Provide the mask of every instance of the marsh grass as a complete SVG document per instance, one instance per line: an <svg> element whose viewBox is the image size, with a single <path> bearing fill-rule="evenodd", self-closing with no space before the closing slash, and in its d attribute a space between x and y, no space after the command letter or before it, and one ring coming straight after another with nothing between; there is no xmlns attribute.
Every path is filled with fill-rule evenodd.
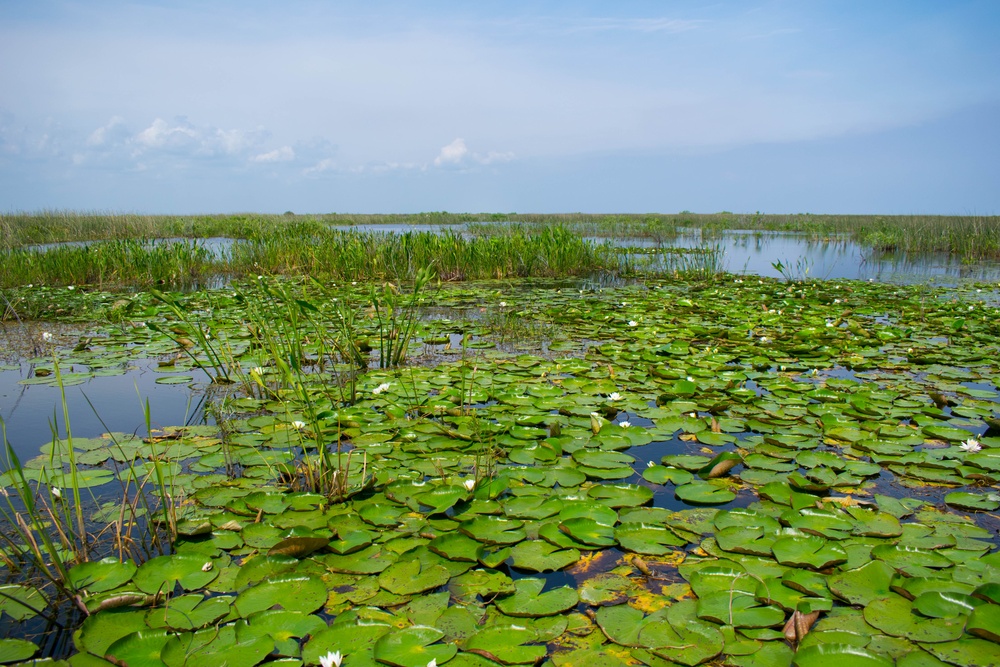
<svg viewBox="0 0 1000 667"><path fill-rule="evenodd" d="M377 280L390 281L413 280L421 268L432 265L442 280L498 279L522 277L558 277L582 275L598 270L614 268L614 255L604 247L589 243L563 227L530 228L526 227L510 227L501 235L479 236L446 230L441 233L409 232L401 234L331 231L311 236L281 236L237 241L232 247L229 262L232 271L238 274L304 274L345 281Z"/></svg>
<svg viewBox="0 0 1000 667"><path fill-rule="evenodd" d="M212 252L196 241L182 241L166 244L153 244L141 239L123 239L102 242L82 247L59 247L44 251L13 249L0 251L0 285L6 287L29 284L68 285L93 285L99 287L130 285L143 286L158 284L176 284L180 285L196 283L218 269Z"/></svg>

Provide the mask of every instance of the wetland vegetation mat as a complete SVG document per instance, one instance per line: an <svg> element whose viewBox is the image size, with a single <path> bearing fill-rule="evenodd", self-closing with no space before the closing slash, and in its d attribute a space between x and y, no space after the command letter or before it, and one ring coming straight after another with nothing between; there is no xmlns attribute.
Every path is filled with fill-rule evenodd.
<svg viewBox="0 0 1000 667"><path fill-rule="evenodd" d="M439 285L424 272L418 284L375 285L261 278L216 291L114 295L76 289L71 313L113 313L114 324L81 324L84 336L39 334L25 391L84 383L99 393L103 373L126 372L138 360L157 359L165 382L195 383L207 394L209 423L121 433L69 435L68 410L53 428L38 424L39 454L15 458L26 443L10 443L11 469L3 475L5 583L0 588L0 663L48 657L74 665L371 665L420 666L555 665L922 666L1000 664L1000 488L1000 314L994 285L936 288L842 281L781 281L728 276L601 285L584 281L516 281Z"/></svg>

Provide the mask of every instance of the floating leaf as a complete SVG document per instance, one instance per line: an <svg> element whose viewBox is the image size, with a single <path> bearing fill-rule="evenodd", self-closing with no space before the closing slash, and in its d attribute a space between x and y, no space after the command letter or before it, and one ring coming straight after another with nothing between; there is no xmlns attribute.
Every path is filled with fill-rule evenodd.
<svg viewBox="0 0 1000 667"><path fill-rule="evenodd" d="M873 600L864 610L864 618L870 624L888 634L922 642L944 642L956 639L962 635L965 622L964 617L948 619L926 618L919 617L913 614L911 602L897 595L890 594Z"/></svg>
<svg viewBox="0 0 1000 667"><path fill-rule="evenodd" d="M426 667L432 660L441 665L454 657L458 648L453 644L436 644L445 634L436 628L425 626L413 626L408 628L391 632L380 637L374 644L373 653L376 660L397 667Z"/></svg>
<svg viewBox="0 0 1000 667"><path fill-rule="evenodd" d="M542 579L525 578L515 582L516 590L515 594L497 600L496 605L505 615L519 617L538 617L549 616L560 613L575 606L579 600L576 590L565 586L542 592L546 582Z"/></svg>
<svg viewBox="0 0 1000 667"><path fill-rule="evenodd" d="M869 651L864 648L847 644L827 643L820 644L800 649L796 654L792 664L796 667L829 667L833 665L840 667L893 667L894 661L878 654Z"/></svg>
<svg viewBox="0 0 1000 667"><path fill-rule="evenodd" d="M239 594L234 603L236 610L245 618L251 614L277 606L289 611L299 611L303 613L311 613L323 606L327 599L327 587L319 577L306 575L283 574L270 577Z"/></svg>
<svg viewBox="0 0 1000 667"><path fill-rule="evenodd" d="M5 664L27 660L33 656L38 650L38 646L33 642L22 639L4 638L0 640L0 664Z"/></svg>
<svg viewBox="0 0 1000 667"><path fill-rule="evenodd" d="M410 595L419 593L442 586L447 583L450 578L450 573L446 568L440 565L425 565L415 559L395 563L380 573L378 577L379 585L383 588L398 595Z"/></svg>
<svg viewBox="0 0 1000 667"><path fill-rule="evenodd" d="M563 549L544 541L526 541L518 544L512 550L513 565L518 568L536 572L553 571L560 570L578 561L581 553L576 549Z"/></svg>
<svg viewBox="0 0 1000 667"><path fill-rule="evenodd" d="M219 570L213 566L212 561L205 557L191 554L173 554L153 558L139 566L132 578L132 583L145 593L172 593L176 584L180 584L183 589L189 591L204 587L218 576Z"/></svg>
<svg viewBox="0 0 1000 667"><path fill-rule="evenodd" d="M501 625L487 628L480 631L466 640L463 646L464 651L471 652L506 665L525 664L536 664L546 656L547 650L545 646L530 646L524 645L537 640L535 632L525 627L509 625Z"/></svg>
<svg viewBox="0 0 1000 667"><path fill-rule="evenodd" d="M725 488L714 484L710 482L694 482L678 486L675 490L677 497L686 502L694 504L722 504L730 502L736 498L736 494Z"/></svg>
<svg viewBox="0 0 1000 667"><path fill-rule="evenodd" d="M817 536L809 535L781 537L773 543L772 550L775 558L780 564L798 567L807 567L817 570L821 570L847 561L848 557L847 552L838 544Z"/></svg>

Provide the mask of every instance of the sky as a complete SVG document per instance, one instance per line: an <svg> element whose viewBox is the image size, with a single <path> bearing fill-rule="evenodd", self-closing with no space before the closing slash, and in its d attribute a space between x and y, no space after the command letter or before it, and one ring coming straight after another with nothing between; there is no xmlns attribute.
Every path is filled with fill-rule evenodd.
<svg viewBox="0 0 1000 667"><path fill-rule="evenodd" d="M49 210L178 214L246 212L346 213L471 212L769 212L996 215L1000 208L1000 2L985 0L654 2L521 1L429 2L196 1L0 0L0 213Z"/></svg>

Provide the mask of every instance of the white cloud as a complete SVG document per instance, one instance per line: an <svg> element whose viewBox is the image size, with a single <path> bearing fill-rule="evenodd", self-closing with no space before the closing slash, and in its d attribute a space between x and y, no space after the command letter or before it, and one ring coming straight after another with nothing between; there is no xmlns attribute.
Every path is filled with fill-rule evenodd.
<svg viewBox="0 0 1000 667"><path fill-rule="evenodd" d="M156 118L150 126L134 136L133 141L141 146L148 148L176 147L191 144L197 140L197 132L188 125L179 124L172 126L160 118Z"/></svg>
<svg viewBox="0 0 1000 667"><path fill-rule="evenodd" d="M113 139L114 135L118 134L120 130L124 130L124 119L120 116L114 115L107 124L94 130L87 139L86 144L89 146L100 146Z"/></svg>
<svg viewBox="0 0 1000 667"><path fill-rule="evenodd" d="M457 165L461 163L468 153L468 149L463 138L457 138L441 149L439 154L434 161L435 166L453 165Z"/></svg>
<svg viewBox="0 0 1000 667"><path fill-rule="evenodd" d="M265 163L293 161L295 157L295 151L289 146L283 146L274 150L256 155L250 158L251 162Z"/></svg>
<svg viewBox="0 0 1000 667"><path fill-rule="evenodd" d="M472 162L482 165L504 162L508 162L514 159L514 153L491 151L485 154L470 151L464 139L458 138L442 148L433 163L436 167L461 166Z"/></svg>

